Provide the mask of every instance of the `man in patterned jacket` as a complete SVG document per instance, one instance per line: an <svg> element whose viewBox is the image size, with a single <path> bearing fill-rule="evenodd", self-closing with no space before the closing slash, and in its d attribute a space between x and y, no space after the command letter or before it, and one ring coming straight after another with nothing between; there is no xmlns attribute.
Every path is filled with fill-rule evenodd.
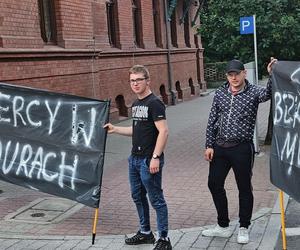
<svg viewBox="0 0 300 250"><path fill-rule="evenodd" d="M245 244L249 242L248 228L251 220L253 205L253 199L251 179L254 156L253 136L258 107L259 103L267 101L271 98L272 89L271 79L267 82L267 87L263 87L249 83L246 78L246 71L242 62L238 60L233 60L228 62L226 69L227 82L218 89L215 94L209 117L206 134L206 142L205 159L210 162L208 184L218 215L218 224L213 228L202 231L202 236L208 236L231 237L232 231L229 227L228 205L224 183L230 169L232 168L234 173L239 193L239 208L240 226L237 241L241 244ZM271 67L277 60L272 58L267 67L269 74L271 73Z"/></svg>

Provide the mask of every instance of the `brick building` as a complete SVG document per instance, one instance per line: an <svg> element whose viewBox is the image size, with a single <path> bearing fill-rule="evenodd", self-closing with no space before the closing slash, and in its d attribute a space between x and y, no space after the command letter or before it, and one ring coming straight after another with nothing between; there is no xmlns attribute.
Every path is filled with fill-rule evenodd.
<svg viewBox="0 0 300 250"><path fill-rule="evenodd" d="M197 0L58 0L1 0L0 5L0 81L15 84L99 99L112 99L111 120L130 115L130 106L135 97L128 84L128 69L134 64L144 64L149 68L151 76L151 84L154 93L161 96L166 105L176 104L179 100L186 100L198 95L206 87L203 70L203 50L200 37L196 36L191 24L200 25L196 13L202 3Z"/></svg>

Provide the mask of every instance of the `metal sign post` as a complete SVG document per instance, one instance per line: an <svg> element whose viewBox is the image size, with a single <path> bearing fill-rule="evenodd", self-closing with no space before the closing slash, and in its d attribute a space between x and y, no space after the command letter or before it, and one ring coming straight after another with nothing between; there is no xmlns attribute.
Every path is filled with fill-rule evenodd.
<svg viewBox="0 0 300 250"><path fill-rule="evenodd" d="M254 52L255 60L256 78L256 84L258 84L258 66L257 51L256 26L256 22L255 15L247 17L241 17L240 20L240 34L253 34L254 40Z"/></svg>
<svg viewBox="0 0 300 250"><path fill-rule="evenodd" d="M256 76L256 84L258 84L258 65L257 50L257 45L256 30L256 22L255 15L253 15L253 24L254 34L253 32L254 36L254 50L255 60Z"/></svg>
<svg viewBox="0 0 300 250"><path fill-rule="evenodd" d="M255 15L247 17L240 17L240 34L253 34L254 40L254 47L255 65L255 83L258 84L258 65L257 52L256 25ZM257 133L258 129L257 120L256 123L254 131L254 143L255 151L259 156L260 154L260 150L258 141L258 137Z"/></svg>

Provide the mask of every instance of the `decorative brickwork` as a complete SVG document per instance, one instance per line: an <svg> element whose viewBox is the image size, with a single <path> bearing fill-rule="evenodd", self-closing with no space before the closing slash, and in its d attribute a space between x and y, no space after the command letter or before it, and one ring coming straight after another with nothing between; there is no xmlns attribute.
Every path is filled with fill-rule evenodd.
<svg viewBox="0 0 300 250"><path fill-rule="evenodd" d="M207 63L205 64L204 75L206 81L221 81L226 80L225 73L226 62L220 62L218 63Z"/></svg>

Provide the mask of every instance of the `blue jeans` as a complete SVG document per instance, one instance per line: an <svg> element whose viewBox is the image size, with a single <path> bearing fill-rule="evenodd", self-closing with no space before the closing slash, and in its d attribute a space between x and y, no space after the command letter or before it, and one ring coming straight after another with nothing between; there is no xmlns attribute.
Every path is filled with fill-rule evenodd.
<svg viewBox="0 0 300 250"><path fill-rule="evenodd" d="M168 233L168 212L167 205L164 198L162 187L162 168L164 164L163 156L160 160L160 168L159 173L151 174L149 170L149 163L152 158L136 156L131 155L128 159L129 163L129 178L131 189L131 194L132 198L135 203L137 210L139 218L141 231L150 231L150 220L149 207L148 200L146 194L148 194L148 197L153 208L155 209L157 217L157 228L159 237L167 237Z"/></svg>

